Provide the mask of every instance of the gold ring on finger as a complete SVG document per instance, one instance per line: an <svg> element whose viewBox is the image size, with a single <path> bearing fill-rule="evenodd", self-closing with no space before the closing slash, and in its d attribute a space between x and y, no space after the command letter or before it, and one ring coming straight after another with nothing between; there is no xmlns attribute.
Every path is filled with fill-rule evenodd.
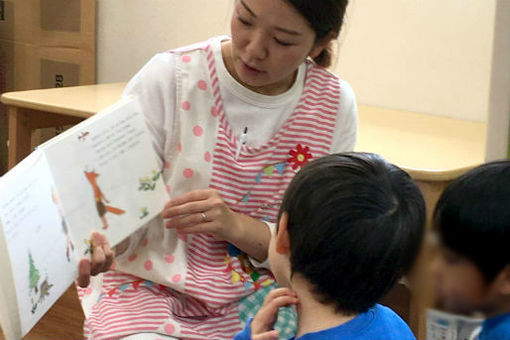
<svg viewBox="0 0 510 340"><path fill-rule="evenodd" d="M205 223L207 220L207 214L206 216L205 212L201 212L201 223Z"/></svg>

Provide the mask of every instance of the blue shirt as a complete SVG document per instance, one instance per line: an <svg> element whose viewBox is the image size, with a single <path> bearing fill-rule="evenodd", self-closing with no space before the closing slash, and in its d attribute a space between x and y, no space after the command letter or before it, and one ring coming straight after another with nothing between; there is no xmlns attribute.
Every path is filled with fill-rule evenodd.
<svg viewBox="0 0 510 340"><path fill-rule="evenodd" d="M490 318L485 320L482 325L482 329L479 336L478 340L510 340L510 313L505 314Z"/></svg>
<svg viewBox="0 0 510 340"><path fill-rule="evenodd" d="M366 312L359 315L348 322L325 330L305 334L294 340L314 340L318 339L339 340L360 340L364 339L375 340L416 340L413 334L406 323L394 312L389 308L378 304ZM245 328L234 337L234 340L251 340L251 331L250 326L252 320L249 320Z"/></svg>

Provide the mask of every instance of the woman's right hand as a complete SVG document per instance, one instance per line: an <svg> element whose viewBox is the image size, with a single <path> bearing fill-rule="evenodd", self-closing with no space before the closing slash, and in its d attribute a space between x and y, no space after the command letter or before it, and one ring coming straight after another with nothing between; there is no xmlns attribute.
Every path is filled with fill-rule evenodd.
<svg viewBox="0 0 510 340"><path fill-rule="evenodd" d="M105 235L94 231L91 236L91 248L92 254L91 259L86 258L82 258L79 263L79 273L77 281L78 285L83 288L87 287L90 282L90 277L109 270L113 262L115 254L114 250L111 249L108 241Z"/></svg>

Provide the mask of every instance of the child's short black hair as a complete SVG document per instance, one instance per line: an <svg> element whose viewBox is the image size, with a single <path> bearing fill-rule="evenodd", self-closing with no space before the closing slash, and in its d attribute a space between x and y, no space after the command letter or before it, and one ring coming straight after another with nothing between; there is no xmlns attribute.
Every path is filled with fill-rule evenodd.
<svg viewBox="0 0 510 340"><path fill-rule="evenodd" d="M327 156L310 162L294 177L285 194L280 210L280 216L285 211L289 214L288 228L291 252L290 257L292 273L301 273L314 287L314 293L324 304L334 304L338 311L346 313L362 313L379 301L410 268L420 248L423 236L425 217L425 205L421 193L408 174L374 154L364 153L344 153Z"/></svg>
<svg viewBox="0 0 510 340"><path fill-rule="evenodd" d="M506 160L484 164L468 172L450 184L443 193L435 207L434 218L442 245L467 258L474 262L488 282L492 281L501 270L510 263L510 253L508 249L510 238L510 161Z"/></svg>

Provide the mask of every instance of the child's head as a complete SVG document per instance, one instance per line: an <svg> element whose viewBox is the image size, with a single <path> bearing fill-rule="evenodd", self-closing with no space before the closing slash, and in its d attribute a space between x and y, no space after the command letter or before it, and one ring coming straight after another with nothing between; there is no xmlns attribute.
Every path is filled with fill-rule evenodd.
<svg viewBox="0 0 510 340"><path fill-rule="evenodd" d="M466 313L478 310L491 314L503 303L507 303L510 296L510 252L508 247L510 240L510 161L500 161L483 165L468 172L449 185L440 198L435 209L434 218L440 240L440 255L434 265L434 272L437 278L437 291L446 308L455 312Z"/></svg>
<svg viewBox="0 0 510 340"><path fill-rule="evenodd" d="M273 272L281 285L292 285L293 278L298 275L306 280L313 288L313 292L318 301L335 307L337 311L352 314L363 312L371 307L410 269L420 247L424 230L425 206L421 193L408 174L374 154L360 153L346 153L327 156L310 162L294 177L285 194L281 207L278 229L270 244L269 257Z"/></svg>

